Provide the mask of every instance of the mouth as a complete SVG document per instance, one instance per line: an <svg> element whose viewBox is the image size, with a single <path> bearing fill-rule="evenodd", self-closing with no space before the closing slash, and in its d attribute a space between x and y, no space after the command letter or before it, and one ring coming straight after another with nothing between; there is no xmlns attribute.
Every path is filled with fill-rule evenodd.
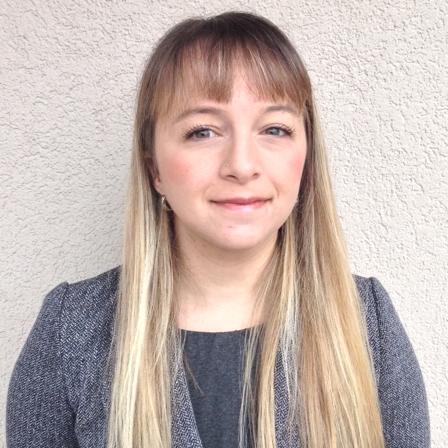
<svg viewBox="0 0 448 448"><path fill-rule="evenodd" d="M221 200L215 201L211 201L215 204L224 209L232 211L245 212L250 212L261 208L270 201L270 199L259 197L251 197L247 198L239 197L234 197L232 198L228 198Z"/></svg>

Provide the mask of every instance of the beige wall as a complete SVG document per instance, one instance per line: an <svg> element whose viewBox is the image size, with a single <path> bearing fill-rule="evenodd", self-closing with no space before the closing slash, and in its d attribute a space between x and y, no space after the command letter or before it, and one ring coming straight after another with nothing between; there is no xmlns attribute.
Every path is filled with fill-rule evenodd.
<svg viewBox="0 0 448 448"><path fill-rule="evenodd" d="M296 43L309 68L318 97L331 160L340 212L348 241L354 272L379 278L391 294L421 362L429 396L434 448L443 448L446 437L448 382L447 336L448 204L447 59L448 9L446 0L305 1L291 0L228 1L212 0L181 0L168 2L135 0L0 0L0 354L0 417L3 421L7 385L11 370L40 307L44 294L61 281L74 281L91 276L119 264L123 201L131 142L135 88L144 61L154 42L168 27L182 18L234 9L255 11L268 17L283 28ZM0 446L4 443L4 424L1 425Z"/></svg>

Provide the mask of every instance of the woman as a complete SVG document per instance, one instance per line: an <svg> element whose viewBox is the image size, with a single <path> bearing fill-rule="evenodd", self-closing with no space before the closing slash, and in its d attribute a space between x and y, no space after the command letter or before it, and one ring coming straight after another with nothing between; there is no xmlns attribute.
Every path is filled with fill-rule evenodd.
<svg viewBox="0 0 448 448"><path fill-rule="evenodd" d="M416 358L386 292L376 280L351 276L333 197L322 136L319 127L309 77L295 49L278 28L259 16L230 12L210 19L186 20L169 31L156 47L143 75L138 102L122 268L74 285L62 284L49 294L16 366L10 388L7 426L9 447L232 447L239 446L274 447L429 447L428 415L424 386Z"/></svg>

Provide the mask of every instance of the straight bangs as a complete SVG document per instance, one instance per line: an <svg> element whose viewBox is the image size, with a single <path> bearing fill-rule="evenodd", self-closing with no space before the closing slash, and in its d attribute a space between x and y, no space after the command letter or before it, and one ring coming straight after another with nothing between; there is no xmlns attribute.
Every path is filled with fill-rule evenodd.
<svg viewBox="0 0 448 448"><path fill-rule="evenodd" d="M308 108L304 106L311 103L311 85L305 68L297 53L283 34L276 30L270 30L272 35L268 35L265 29L261 32L258 25L238 22L224 25L218 18L205 23L201 20L191 20L181 28L190 27L187 40L183 30L171 30L174 35L178 32L179 39L169 39L172 48L164 48L163 61L158 61L158 80L150 106L150 114L154 120L170 113L172 106L181 107L186 106L189 100L196 95L215 101L225 103L231 100L233 84L236 75L241 74L260 99L286 102L293 105L301 112Z"/></svg>

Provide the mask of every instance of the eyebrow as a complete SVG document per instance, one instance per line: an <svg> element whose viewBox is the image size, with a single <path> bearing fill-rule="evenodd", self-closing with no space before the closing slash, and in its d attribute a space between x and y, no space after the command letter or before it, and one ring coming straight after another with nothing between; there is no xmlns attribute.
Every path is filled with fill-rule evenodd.
<svg viewBox="0 0 448 448"><path fill-rule="evenodd" d="M177 123L189 116L197 114L203 114L220 115L224 113L224 110L219 108L211 107L201 107L197 108L191 108L184 111L175 119L175 123Z"/></svg>
<svg viewBox="0 0 448 448"><path fill-rule="evenodd" d="M276 112L278 112L277 111L290 113L298 117L302 116L301 115L295 108L285 104L277 104L279 105L275 105L267 107L263 112L263 113Z"/></svg>
<svg viewBox="0 0 448 448"><path fill-rule="evenodd" d="M184 110L175 120L175 124L181 121L189 116L197 114L202 114L221 115L225 113L225 110L220 108L214 107L200 107L196 108L192 108ZM280 111L289 113L299 118L302 115L295 108L285 104L277 104L275 105L269 106L262 111L261 115L267 113L276 112Z"/></svg>

